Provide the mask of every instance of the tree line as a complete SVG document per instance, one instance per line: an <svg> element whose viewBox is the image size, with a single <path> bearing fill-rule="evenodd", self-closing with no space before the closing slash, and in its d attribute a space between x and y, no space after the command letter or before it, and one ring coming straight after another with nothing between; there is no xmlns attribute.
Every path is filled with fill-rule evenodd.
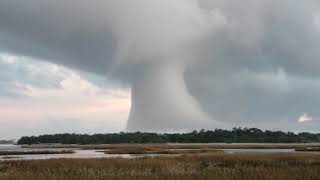
<svg viewBox="0 0 320 180"><path fill-rule="evenodd" d="M128 143L305 143L320 142L320 133L310 133L306 132L298 133L278 131L262 130L255 128L234 128L230 130L217 129L213 130L203 130L186 133L156 133L134 132L123 132L117 133L97 134L92 135L84 134L63 134L45 135L26 137L28 136L23 137L18 140L18 144L33 144L50 143L73 144L105 144Z"/></svg>

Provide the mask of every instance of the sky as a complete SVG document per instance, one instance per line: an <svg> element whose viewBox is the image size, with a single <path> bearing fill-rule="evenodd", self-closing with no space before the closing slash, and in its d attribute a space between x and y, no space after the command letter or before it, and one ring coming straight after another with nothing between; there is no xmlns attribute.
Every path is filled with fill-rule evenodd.
<svg viewBox="0 0 320 180"><path fill-rule="evenodd" d="M8 54L0 54L0 80L1 84L0 93L0 138L16 138L28 135L37 135L47 133L90 133L88 134L98 133L117 132L125 130L128 113L130 109L130 90L119 84L108 81L105 77L69 69L65 67L43 61L36 60L25 57Z"/></svg>
<svg viewBox="0 0 320 180"><path fill-rule="evenodd" d="M320 4L317 0L246 0L242 1L224 0L136 0L107 1L97 0L71 0L60 2L32 0L22 2L6 0L0 2L0 139L18 138L24 135L35 135L51 133L104 133L131 130L168 132L198 129L231 128L237 126L243 126L299 132L304 131L319 132L320 126Z"/></svg>

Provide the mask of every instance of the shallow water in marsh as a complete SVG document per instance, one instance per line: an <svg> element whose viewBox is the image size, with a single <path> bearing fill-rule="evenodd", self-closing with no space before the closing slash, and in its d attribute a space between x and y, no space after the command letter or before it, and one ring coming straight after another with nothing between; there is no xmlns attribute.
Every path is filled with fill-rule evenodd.
<svg viewBox="0 0 320 180"><path fill-rule="evenodd" d="M85 150L74 148L22 148L17 145L0 145L0 151L11 151L24 152L29 151L27 152L33 151L31 152L38 151L54 151L52 152L67 150L71 150L75 152L72 154L43 154L21 155L0 155L0 161L3 160L39 160L49 159L72 158L113 158L117 157L126 158L149 157L164 156L169 156L171 155L148 154L131 155L129 154L106 154L101 150ZM224 152L229 153L295 153L295 149L223 149ZM173 150L184 150L182 149L170 149ZM103 150L106 151L107 149ZM319 153L320 155L320 152L316 152Z"/></svg>
<svg viewBox="0 0 320 180"><path fill-rule="evenodd" d="M0 145L0 151L9 151L22 152L29 151L27 152L33 151L31 152L38 151L54 151L52 152L67 150L71 150L75 152L72 154L42 154L22 155L0 155L0 160L35 160L50 159L71 158L111 158L115 157L130 158L134 158L134 156L127 154L115 154L109 155L111 154L105 154L96 150L86 150L67 148L38 148L40 149L34 148L30 149L26 148L21 148L20 146L12 145Z"/></svg>
<svg viewBox="0 0 320 180"><path fill-rule="evenodd" d="M20 148L20 146L8 144L0 144L0 151L15 150L19 148Z"/></svg>

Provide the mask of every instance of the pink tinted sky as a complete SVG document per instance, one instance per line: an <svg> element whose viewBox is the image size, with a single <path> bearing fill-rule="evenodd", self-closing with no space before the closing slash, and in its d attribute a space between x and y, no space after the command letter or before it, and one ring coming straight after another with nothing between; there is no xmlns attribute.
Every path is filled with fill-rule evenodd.
<svg viewBox="0 0 320 180"><path fill-rule="evenodd" d="M23 135L28 135L50 133L62 133L69 130L79 133L99 133L120 131L125 130L126 122L130 108L130 94L128 89L118 87L106 88L100 87L89 80L82 77L81 73L57 65L29 60L28 65L21 65L19 59L23 57L17 57L10 55L1 55L0 62L10 64L10 66L18 65L26 68L31 78L36 78L35 74L39 75L44 72L43 76L48 76L48 82L52 79L61 79L58 83L58 87L39 87L31 83L20 81L18 76L16 81L13 77L9 83L16 88L11 90L16 92L18 96L0 96L0 139L17 138ZM12 72L8 72L9 76L16 76ZM59 76L59 78L54 78L54 76Z"/></svg>

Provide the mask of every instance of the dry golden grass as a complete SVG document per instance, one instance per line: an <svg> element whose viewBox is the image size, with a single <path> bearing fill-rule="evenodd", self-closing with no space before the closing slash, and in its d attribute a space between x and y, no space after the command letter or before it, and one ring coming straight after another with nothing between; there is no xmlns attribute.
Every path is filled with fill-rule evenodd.
<svg viewBox="0 0 320 180"><path fill-rule="evenodd" d="M141 148L143 149L135 148L130 148L128 149L113 149L106 151L101 151L104 152L106 154L200 154L217 153L221 153L225 152L223 150L215 149L171 149L153 148Z"/></svg>
<svg viewBox="0 0 320 180"><path fill-rule="evenodd" d="M0 179L29 179L33 180L52 179L66 179L70 180L95 179L135 180L140 179L167 180L165 179L180 180L206 179L219 180L314 180L320 179L320 156L314 154L292 153L279 153L273 154L251 153L229 154L217 153L208 155L188 155L173 157L139 158L135 159L123 159L119 158L109 159L64 159L46 160L24 161L8 161L0 162Z"/></svg>

